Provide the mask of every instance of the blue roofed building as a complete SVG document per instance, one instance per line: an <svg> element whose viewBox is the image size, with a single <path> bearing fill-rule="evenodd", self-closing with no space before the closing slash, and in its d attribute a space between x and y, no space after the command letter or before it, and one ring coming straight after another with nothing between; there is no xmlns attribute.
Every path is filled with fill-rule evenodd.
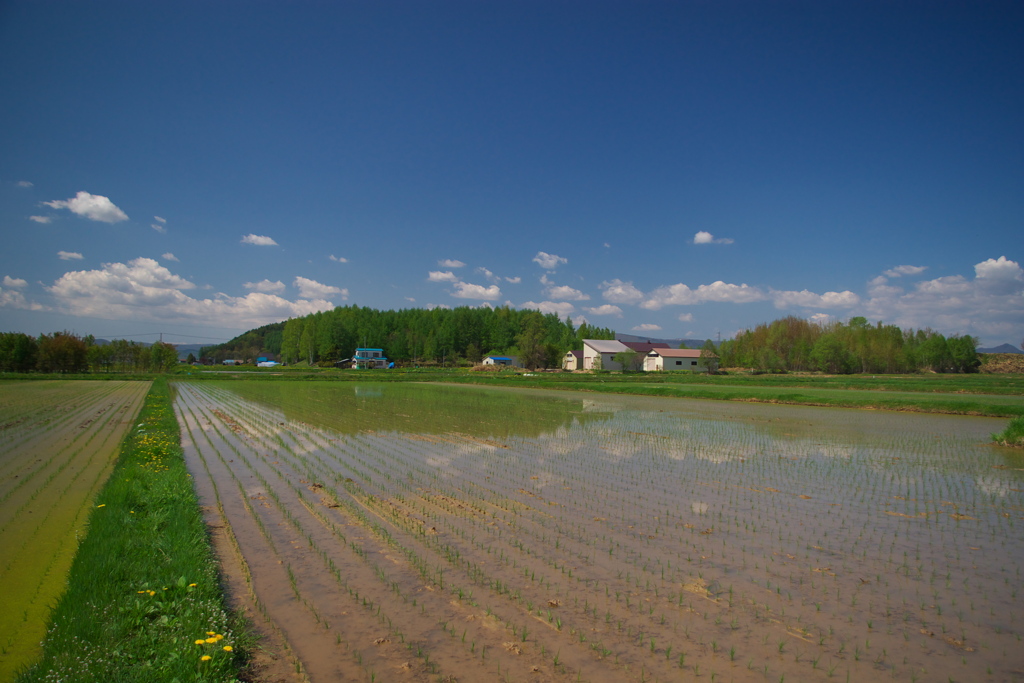
<svg viewBox="0 0 1024 683"><path fill-rule="evenodd" d="M383 350L378 348L357 348L351 361L351 365L352 369L385 369L389 367L388 359L384 357Z"/></svg>

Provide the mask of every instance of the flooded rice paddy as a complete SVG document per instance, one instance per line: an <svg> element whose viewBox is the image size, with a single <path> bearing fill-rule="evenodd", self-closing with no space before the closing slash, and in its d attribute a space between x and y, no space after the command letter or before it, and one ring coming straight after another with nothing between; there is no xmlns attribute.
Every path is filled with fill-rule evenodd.
<svg viewBox="0 0 1024 683"><path fill-rule="evenodd" d="M248 610L277 656L266 677L337 681L828 681L1008 681L1024 679L1020 586L1024 551L1024 457L986 443L1006 420L444 386L255 382L178 383L176 403L186 454L215 534L235 600Z"/></svg>

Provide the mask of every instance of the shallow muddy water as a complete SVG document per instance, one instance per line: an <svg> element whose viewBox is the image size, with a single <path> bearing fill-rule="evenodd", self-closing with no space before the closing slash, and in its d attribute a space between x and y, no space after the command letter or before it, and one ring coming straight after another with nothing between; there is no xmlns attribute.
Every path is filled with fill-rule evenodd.
<svg viewBox="0 0 1024 683"><path fill-rule="evenodd" d="M1020 592L1024 548L1024 457L985 442L1006 420L448 386L254 382L179 382L176 401L189 463L220 544L227 578L292 675L299 669L313 681L352 680L548 681L807 680L1023 680Z"/></svg>

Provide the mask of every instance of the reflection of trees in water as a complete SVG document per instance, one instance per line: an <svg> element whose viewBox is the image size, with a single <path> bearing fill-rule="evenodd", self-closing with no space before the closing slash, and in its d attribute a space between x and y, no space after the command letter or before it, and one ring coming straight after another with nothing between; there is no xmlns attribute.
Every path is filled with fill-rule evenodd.
<svg viewBox="0 0 1024 683"><path fill-rule="evenodd" d="M220 386L245 398L280 408L287 418L331 429L340 433L354 433L364 431L394 431L433 434L457 432L480 437L536 437L552 433L573 424L584 424L609 420L614 413L585 406L582 399L531 392L475 387L459 387L418 384L320 384L251 381L226 383Z"/></svg>

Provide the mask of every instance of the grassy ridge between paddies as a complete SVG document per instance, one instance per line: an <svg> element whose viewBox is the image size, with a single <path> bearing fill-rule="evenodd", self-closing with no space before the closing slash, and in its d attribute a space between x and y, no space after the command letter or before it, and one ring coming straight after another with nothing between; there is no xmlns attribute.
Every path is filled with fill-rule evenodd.
<svg viewBox="0 0 1024 683"><path fill-rule="evenodd" d="M20 683L32 681L221 681L234 679L251 644L239 621L226 611L216 563L194 489L182 455L178 425L172 409L170 391L165 379L155 379L134 428L126 436L118 462L91 515L88 534L82 543L70 571L68 589L55 608L43 646L43 659L16 679Z"/></svg>
<svg viewBox="0 0 1024 683"><path fill-rule="evenodd" d="M993 441L1002 445L1024 448L1024 417L1017 417L1012 420L1003 432L994 434L992 436Z"/></svg>

